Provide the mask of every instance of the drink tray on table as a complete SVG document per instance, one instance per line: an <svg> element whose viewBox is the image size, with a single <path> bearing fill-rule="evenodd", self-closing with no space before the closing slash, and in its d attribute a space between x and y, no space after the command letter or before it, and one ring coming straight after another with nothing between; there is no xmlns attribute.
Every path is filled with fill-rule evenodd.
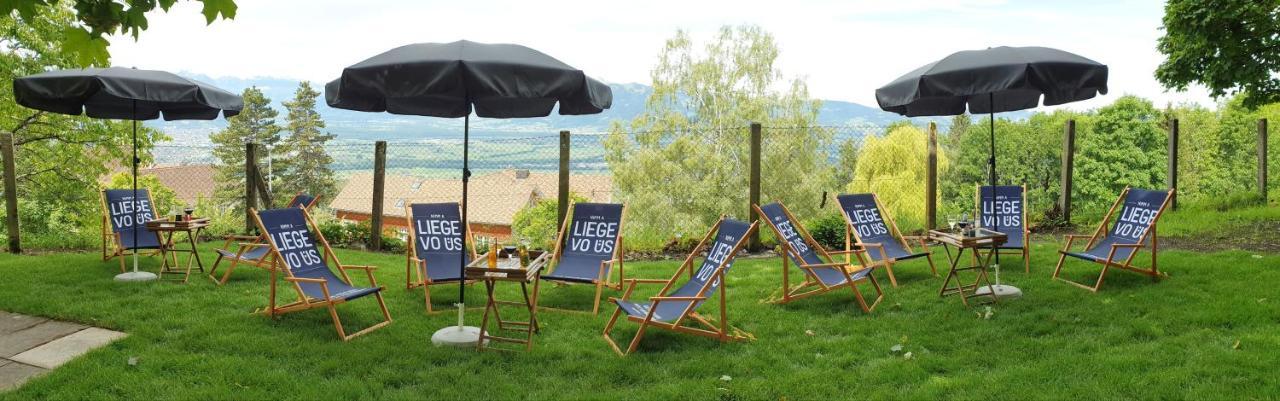
<svg viewBox="0 0 1280 401"><path fill-rule="evenodd" d="M514 255L514 251L500 250L498 252L497 266L493 269L488 268L488 253L482 254L467 265L464 271L466 279L487 279L533 281L550 258L551 252L536 251L532 250L528 251L529 263L527 267L521 267L519 257Z"/></svg>

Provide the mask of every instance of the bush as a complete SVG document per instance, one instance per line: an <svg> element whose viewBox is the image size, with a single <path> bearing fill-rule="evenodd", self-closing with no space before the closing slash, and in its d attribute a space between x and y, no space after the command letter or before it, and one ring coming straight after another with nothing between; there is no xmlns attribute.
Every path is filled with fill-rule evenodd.
<svg viewBox="0 0 1280 401"><path fill-rule="evenodd" d="M519 239L528 239L532 248L553 249L561 222L557 221L558 213L558 199L543 199L517 212L513 218L512 229L513 236ZM570 193L570 198L574 203L590 201L582 196Z"/></svg>
<svg viewBox="0 0 1280 401"><path fill-rule="evenodd" d="M817 218L808 221L803 224L815 241L828 250L844 249L846 231L847 227L844 219L839 212L829 212Z"/></svg>

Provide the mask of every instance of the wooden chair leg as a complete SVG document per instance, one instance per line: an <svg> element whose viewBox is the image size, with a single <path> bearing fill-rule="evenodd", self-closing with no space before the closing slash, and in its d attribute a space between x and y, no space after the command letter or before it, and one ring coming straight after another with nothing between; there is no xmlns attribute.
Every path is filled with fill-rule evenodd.
<svg viewBox="0 0 1280 401"><path fill-rule="evenodd" d="M222 277L218 282L218 285L225 285L228 281L230 276L234 269L238 264L238 260L232 259Z"/></svg>
<svg viewBox="0 0 1280 401"><path fill-rule="evenodd" d="M433 313L430 291L430 285L425 285L425 282L423 286L424 290L424 298L426 313L430 314Z"/></svg>
<svg viewBox="0 0 1280 401"><path fill-rule="evenodd" d="M327 307L330 313L332 321L339 336L343 341L348 341L349 338L346 336L345 331L342 325L334 303L331 301L326 301Z"/></svg>
<svg viewBox="0 0 1280 401"><path fill-rule="evenodd" d="M596 287L596 292L592 312L593 315L598 315L598 312L603 289L604 287L604 282L597 280Z"/></svg>
<svg viewBox="0 0 1280 401"><path fill-rule="evenodd" d="M629 354L635 351L648 325L648 320L641 323L627 350L626 349L626 354Z"/></svg>
<svg viewBox="0 0 1280 401"><path fill-rule="evenodd" d="M1029 274L1029 246L1024 246L1023 250L1022 248L1024 263L1024 269L1026 274Z"/></svg>
<svg viewBox="0 0 1280 401"><path fill-rule="evenodd" d="M854 294L856 300L860 308L865 312L869 312L870 310L863 296L859 290L854 282L850 282L849 286Z"/></svg>
<svg viewBox="0 0 1280 401"><path fill-rule="evenodd" d="M1095 284L1092 288L1092 292L1098 292L1100 288L1104 281L1106 275L1109 269L1109 264L1103 264L1103 267Z"/></svg>
<svg viewBox="0 0 1280 401"><path fill-rule="evenodd" d="M1066 255L1060 252L1060 257L1055 267L1052 277L1054 279L1059 279L1060 272L1063 266L1065 261Z"/></svg>
<svg viewBox="0 0 1280 401"><path fill-rule="evenodd" d="M125 257L124 253L122 253L118 256L121 272L121 273L125 273L128 271L125 262L126 257Z"/></svg>
<svg viewBox="0 0 1280 401"><path fill-rule="evenodd" d="M892 267L893 263L888 259L884 259L884 263L885 269L893 287L898 289L898 283L894 274Z"/></svg>
<svg viewBox="0 0 1280 401"><path fill-rule="evenodd" d="M622 313L620 306L611 317L602 333L604 338L616 353L617 353L621 356L626 356L622 351L611 337L611 331Z"/></svg>

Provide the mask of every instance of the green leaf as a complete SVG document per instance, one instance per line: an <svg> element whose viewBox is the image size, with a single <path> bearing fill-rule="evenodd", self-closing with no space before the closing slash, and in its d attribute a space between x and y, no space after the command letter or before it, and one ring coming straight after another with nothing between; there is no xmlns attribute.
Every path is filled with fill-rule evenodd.
<svg viewBox="0 0 1280 401"><path fill-rule="evenodd" d="M207 24L211 24L220 15L225 19L234 19L237 10L237 6L233 0L203 0L204 7L202 12L206 18Z"/></svg>
<svg viewBox="0 0 1280 401"><path fill-rule="evenodd" d="M80 27L68 27L63 30L64 38L61 49L62 53L75 59L77 64L83 67L96 66L105 66L109 65L110 56L107 50L109 43L105 38L93 38L88 31Z"/></svg>

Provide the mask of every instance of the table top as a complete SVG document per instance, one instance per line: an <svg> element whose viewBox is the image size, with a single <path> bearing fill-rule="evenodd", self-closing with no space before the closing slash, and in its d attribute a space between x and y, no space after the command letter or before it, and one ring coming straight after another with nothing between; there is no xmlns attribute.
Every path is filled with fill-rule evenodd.
<svg viewBox="0 0 1280 401"><path fill-rule="evenodd" d="M160 219L148 221L145 224L146 228L153 231L188 231L203 228L209 225L209 218L192 218L191 220L185 221L174 221L167 219Z"/></svg>
<svg viewBox="0 0 1280 401"><path fill-rule="evenodd" d="M529 265L523 268L519 266L519 258L507 258L504 253L500 251L497 266L494 270L487 267L488 253L482 254L467 265L464 271L467 279L474 279L531 282L538 277L541 269L545 266L552 256L552 252L529 251L530 257Z"/></svg>
<svg viewBox="0 0 1280 401"><path fill-rule="evenodd" d="M957 232L937 230L929 230L928 235L928 239L963 248L982 248L1003 245L1007 240L1007 235L998 231L982 228L974 228L974 229Z"/></svg>

